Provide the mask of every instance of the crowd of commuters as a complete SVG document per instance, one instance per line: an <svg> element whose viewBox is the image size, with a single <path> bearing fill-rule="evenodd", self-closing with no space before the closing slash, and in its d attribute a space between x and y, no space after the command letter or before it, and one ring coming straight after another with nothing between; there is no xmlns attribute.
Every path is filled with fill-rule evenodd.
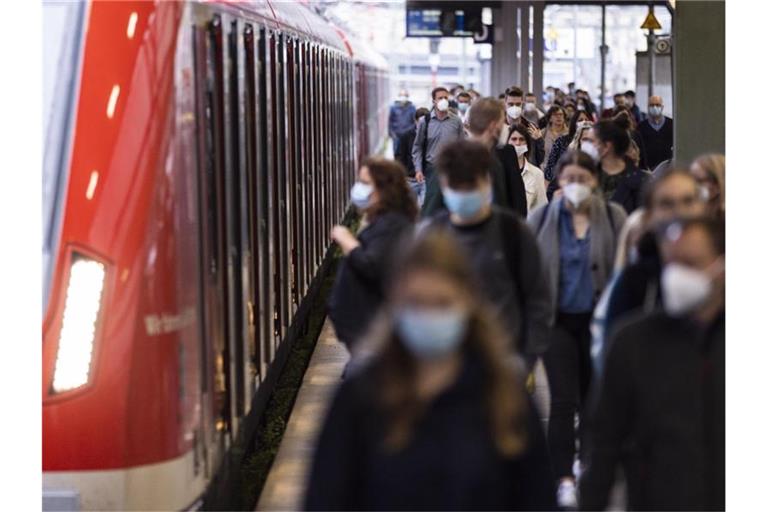
<svg viewBox="0 0 768 512"><path fill-rule="evenodd" d="M351 351L351 361L331 405L316 446L304 504L310 510L603 510L610 505L617 480L622 482L627 508L647 510L724 510L725 466L724 410L725 157L706 153L689 164L672 161L672 119L664 115L662 98L651 96L648 114L640 111L632 91L614 96L614 106L599 113L587 92L570 84L567 92L549 86L541 100L513 85L494 99L460 87L433 89L431 109L416 109L403 89L389 114L395 161L375 156L363 161L350 195L362 221L356 233L337 225L330 234L343 253L328 309L339 340ZM538 363L543 363L550 401L534 401L532 381Z"/></svg>

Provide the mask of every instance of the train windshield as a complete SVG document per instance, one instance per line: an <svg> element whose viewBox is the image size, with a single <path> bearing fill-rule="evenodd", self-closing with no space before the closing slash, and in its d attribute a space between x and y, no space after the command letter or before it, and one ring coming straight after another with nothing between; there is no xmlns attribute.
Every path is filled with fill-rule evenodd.
<svg viewBox="0 0 768 512"><path fill-rule="evenodd" d="M55 259L61 213L66 185L66 169L69 161L70 139L77 79L78 61L85 9L85 3L60 0L43 0L43 174L42 178L43 234L43 308L47 306L52 270Z"/></svg>

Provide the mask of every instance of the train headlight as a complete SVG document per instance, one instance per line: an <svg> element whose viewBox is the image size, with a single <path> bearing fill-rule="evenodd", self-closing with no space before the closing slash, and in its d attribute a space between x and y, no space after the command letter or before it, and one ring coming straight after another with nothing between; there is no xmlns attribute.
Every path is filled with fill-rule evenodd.
<svg viewBox="0 0 768 512"><path fill-rule="evenodd" d="M53 390L58 393L78 388L86 384L89 380L96 327L100 309L105 276L105 266L99 262L84 258L78 258L72 263L66 297L53 381Z"/></svg>

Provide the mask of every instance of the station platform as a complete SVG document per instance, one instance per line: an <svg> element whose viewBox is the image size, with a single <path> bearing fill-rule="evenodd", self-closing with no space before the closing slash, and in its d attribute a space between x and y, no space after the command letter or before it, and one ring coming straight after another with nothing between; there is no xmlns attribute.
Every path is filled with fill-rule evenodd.
<svg viewBox="0 0 768 512"><path fill-rule="evenodd" d="M349 358L349 354L344 345L338 342L331 321L327 318L320 334L293 408L279 449L256 507L257 511L275 511L300 510L316 438L322 427L323 421L336 387L341 381L341 375ZM545 428L549 409L549 392L545 373L542 363L538 362L535 368L535 383L534 400L539 408Z"/></svg>
<svg viewBox="0 0 768 512"><path fill-rule="evenodd" d="M326 319L320 334L292 411L279 449L258 502L256 510L271 511L300 510L314 446L335 389L341 380L341 375L350 356L344 345L339 342L330 320Z"/></svg>

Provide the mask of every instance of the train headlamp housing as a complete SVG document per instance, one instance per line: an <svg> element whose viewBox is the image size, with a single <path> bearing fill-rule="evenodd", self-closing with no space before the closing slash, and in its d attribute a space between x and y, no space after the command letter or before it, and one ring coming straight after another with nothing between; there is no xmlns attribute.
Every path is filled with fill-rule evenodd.
<svg viewBox="0 0 768 512"><path fill-rule="evenodd" d="M96 332L101 308L106 272L104 263L73 253L58 343L52 388L54 393L62 393L79 388L87 384L90 379Z"/></svg>

